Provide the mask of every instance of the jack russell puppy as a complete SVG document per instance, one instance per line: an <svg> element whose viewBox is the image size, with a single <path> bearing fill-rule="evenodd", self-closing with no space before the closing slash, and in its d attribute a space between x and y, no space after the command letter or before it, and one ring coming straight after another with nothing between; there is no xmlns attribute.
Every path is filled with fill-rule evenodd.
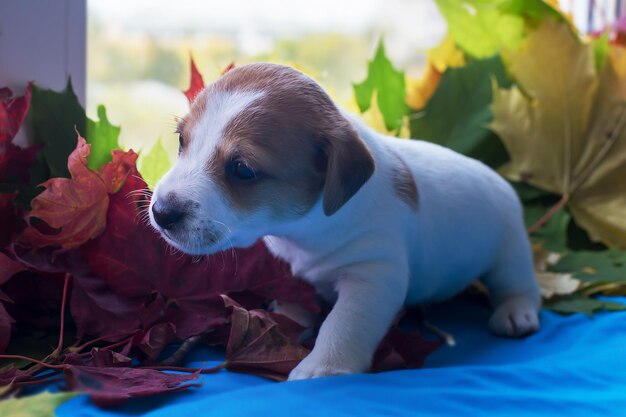
<svg viewBox="0 0 626 417"><path fill-rule="evenodd" d="M316 82L290 67L261 63L234 68L197 95L188 115L179 122L180 145L178 161L156 185L150 207L151 222L171 245L189 254L209 254L234 246L247 247L263 236L270 252L290 263L293 273L312 284L323 298L335 304L321 326L313 351L288 375L291 380L368 371L375 350L402 306L438 302L452 297L478 278L487 286L494 309L488 326L496 335L521 337L539 329L540 292L534 276L531 251L517 194L496 172L479 162L432 143L382 136L340 110Z"/></svg>

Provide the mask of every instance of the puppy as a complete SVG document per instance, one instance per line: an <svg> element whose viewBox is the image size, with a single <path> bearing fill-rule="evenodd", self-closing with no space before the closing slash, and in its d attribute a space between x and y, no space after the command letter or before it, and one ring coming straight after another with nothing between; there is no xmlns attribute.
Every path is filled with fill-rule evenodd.
<svg viewBox="0 0 626 417"><path fill-rule="evenodd" d="M375 350L402 306L442 301L456 294L478 278L488 287L494 310L488 325L496 335L519 337L537 331L540 295L533 271L530 247L523 221L521 205L513 189L500 176L482 163L431 143L382 136L340 110L316 82L291 67L262 63L234 68L196 96L190 111L179 123L180 144L179 159L155 187L150 209L151 222L171 245L189 254L209 254L234 246L247 247L262 236L272 253L290 263L293 273L311 283L321 296L335 305L321 326L313 351L289 374L291 380L368 371Z"/></svg>

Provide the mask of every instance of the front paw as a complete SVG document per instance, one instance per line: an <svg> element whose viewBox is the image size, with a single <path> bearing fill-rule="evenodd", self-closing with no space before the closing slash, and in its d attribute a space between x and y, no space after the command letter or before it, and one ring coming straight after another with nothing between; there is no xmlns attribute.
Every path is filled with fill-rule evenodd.
<svg viewBox="0 0 626 417"><path fill-rule="evenodd" d="M354 360L348 361L337 358L332 359L321 355L316 355L314 351L300 362L290 373L288 379L289 381L316 378L326 376L331 376L367 372L370 367L370 360Z"/></svg>

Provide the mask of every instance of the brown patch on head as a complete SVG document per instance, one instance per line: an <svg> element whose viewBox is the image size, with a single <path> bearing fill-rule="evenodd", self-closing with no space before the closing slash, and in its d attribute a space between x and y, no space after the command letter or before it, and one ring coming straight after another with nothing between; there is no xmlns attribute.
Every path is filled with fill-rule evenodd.
<svg viewBox="0 0 626 417"><path fill-rule="evenodd" d="M403 159L393 151L389 150L393 153L398 163L394 167L392 171L392 179L396 195L408 205L413 211L417 211L419 203L419 196L417 187L415 181L411 172Z"/></svg>
<svg viewBox="0 0 626 417"><path fill-rule="evenodd" d="M231 92L263 92L262 96L230 120L224 129L216 150L206 167L212 178L217 180L236 209L250 211L263 207L268 208L274 215L282 217L292 214L300 215L306 213L323 194L324 213L331 215L350 199L374 172L374 162L369 151L352 126L340 113L328 95L312 79L289 67L271 64L253 64L232 69L199 95L182 127L187 133L197 121L213 95ZM243 161L259 174L258 181L239 181L229 173L227 167L234 160Z"/></svg>

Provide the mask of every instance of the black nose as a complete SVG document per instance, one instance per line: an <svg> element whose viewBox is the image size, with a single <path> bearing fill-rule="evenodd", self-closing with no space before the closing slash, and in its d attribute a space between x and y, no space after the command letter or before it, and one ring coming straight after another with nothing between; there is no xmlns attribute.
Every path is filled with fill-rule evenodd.
<svg viewBox="0 0 626 417"><path fill-rule="evenodd" d="M168 229L172 228L175 224L180 222L185 216L185 212L176 206L162 205L155 203L152 207L153 216L157 224L164 229Z"/></svg>

